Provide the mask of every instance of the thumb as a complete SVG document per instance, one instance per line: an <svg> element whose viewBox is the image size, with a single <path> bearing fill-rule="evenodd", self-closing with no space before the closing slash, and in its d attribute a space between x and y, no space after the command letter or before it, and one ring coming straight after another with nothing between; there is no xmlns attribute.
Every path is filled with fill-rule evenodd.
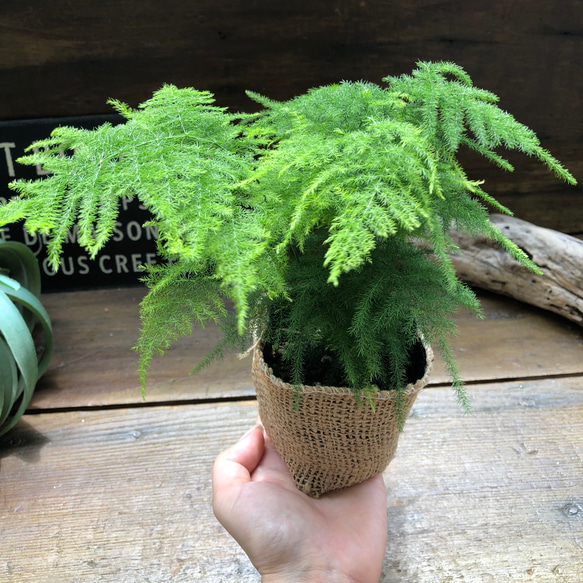
<svg viewBox="0 0 583 583"><path fill-rule="evenodd" d="M242 485L251 481L251 474L259 463L263 455L265 444L263 434L263 429L259 424L249 431L235 444L221 453L215 460L213 470L213 505L217 514L217 505L219 508L225 503L230 506Z"/></svg>

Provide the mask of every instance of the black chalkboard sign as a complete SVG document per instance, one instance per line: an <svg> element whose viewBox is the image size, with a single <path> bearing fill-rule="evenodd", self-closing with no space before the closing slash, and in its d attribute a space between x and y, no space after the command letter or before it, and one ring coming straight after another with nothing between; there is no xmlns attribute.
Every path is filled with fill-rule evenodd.
<svg viewBox="0 0 583 583"><path fill-rule="evenodd" d="M19 224L0 227L0 238L23 242L32 250L40 263L43 292L72 290L133 284L137 283L142 274L141 265L157 263L155 228L143 226L151 216L137 201L122 200L121 212L111 239L94 260L89 259L87 253L76 244L77 232L75 228L70 231L67 241L63 246L63 254L60 268L56 273L49 267L46 255L46 238L40 235L31 235ZM24 149L36 141L48 137L55 127L66 125L91 129L107 122L114 124L122 122L122 118L116 114L63 118L54 118L0 122L0 203L16 195L7 186L12 180L21 178L34 179L45 174L42 168L20 165L15 160L24 154Z"/></svg>

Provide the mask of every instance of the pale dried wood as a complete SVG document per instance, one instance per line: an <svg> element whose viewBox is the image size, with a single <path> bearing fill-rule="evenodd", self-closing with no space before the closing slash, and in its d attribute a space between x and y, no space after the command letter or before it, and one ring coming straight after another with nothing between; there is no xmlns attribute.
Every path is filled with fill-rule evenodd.
<svg viewBox="0 0 583 583"><path fill-rule="evenodd" d="M255 422L256 402L227 403L28 415L0 444L0 580L24 583L83 582L118 583L166 582L247 583L260 581L245 555L214 519L210 505L211 469L214 458ZM389 506L389 538L381 583L440 583L459 580L479 582L529 581L577 583L583 568L583 377L473 386L474 414L461 414L447 387L423 391L404 430L395 459L384 474Z"/></svg>
<svg viewBox="0 0 583 583"><path fill-rule="evenodd" d="M461 253L452 257L458 275L464 280L475 286L506 295L556 313L583 326L583 241L554 230L540 227L519 219L502 215L492 215L490 220L502 233L524 250L541 269L543 275L535 275L521 266L489 239L482 237L473 237L457 232L452 234L453 241L459 246Z"/></svg>

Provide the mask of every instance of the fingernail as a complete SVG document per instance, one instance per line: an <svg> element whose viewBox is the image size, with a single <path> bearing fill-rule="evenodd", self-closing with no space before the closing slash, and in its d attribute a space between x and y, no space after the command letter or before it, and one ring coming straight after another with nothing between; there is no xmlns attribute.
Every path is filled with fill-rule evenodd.
<svg viewBox="0 0 583 583"><path fill-rule="evenodd" d="M244 439L251 433L255 430L255 429L263 427L259 424L256 424L243 435L239 440L240 441L242 441Z"/></svg>

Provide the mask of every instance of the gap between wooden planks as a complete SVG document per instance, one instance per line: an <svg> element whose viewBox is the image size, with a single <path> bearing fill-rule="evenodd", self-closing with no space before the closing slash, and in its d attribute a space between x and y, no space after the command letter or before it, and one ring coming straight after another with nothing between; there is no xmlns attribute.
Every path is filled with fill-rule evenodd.
<svg viewBox="0 0 583 583"><path fill-rule="evenodd" d="M139 327L139 303L145 292L143 288L126 288L43 295L43 301L53 321L56 350L50 368L38 385L30 408L36 410L108 406L142 403L137 367L137 353L130 348L136 344ZM481 322L470 312L462 311L457 315L458 335L452 338L452 345L465 380L472 382L576 374L583 374L583 330L564 319L528 305L486 292L478 291L485 317ZM254 397L250 359L240 360L233 354L192 377L188 373L208 352L219 338L217 328L209 325L180 340L162 357L154 360L148 379L145 404ZM432 385L448 383L448 377L438 357L431 381Z"/></svg>
<svg viewBox="0 0 583 583"><path fill-rule="evenodd" d="M210 479L213 458L254 424L256 403L239 402L28 415L0 444L0 581L25 583L82 582L104 583L256 582L260 580L241 550L216 522L211 512ZM447 581L559 581L578 583L583 567L583 379L576 377L473 385L473 414L461 414L448 388L423 390L407 423L396 458L385 472L389 510L389 540L381 581L431 583Z"/></svg>

